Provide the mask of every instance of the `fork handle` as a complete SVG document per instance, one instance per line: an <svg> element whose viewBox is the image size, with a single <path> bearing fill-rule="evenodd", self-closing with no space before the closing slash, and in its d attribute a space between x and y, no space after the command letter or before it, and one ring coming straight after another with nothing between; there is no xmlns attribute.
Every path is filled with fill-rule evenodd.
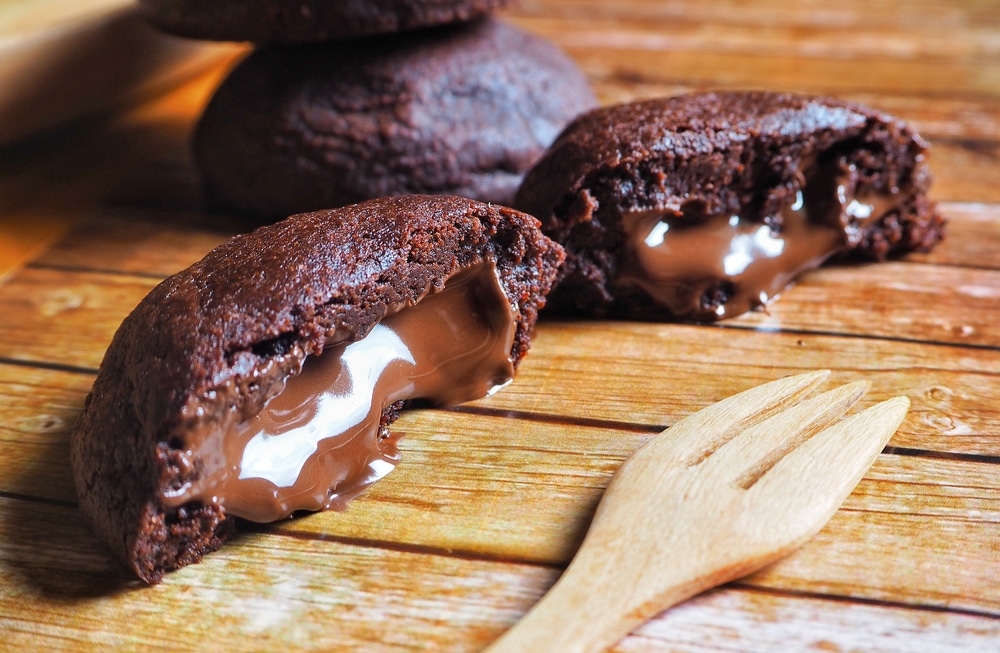
<svg viewBox="0 0 1000 653"><path fill-rule="evenodd" d="M606 651L650 618L650 612L657 613L685 600L699 592L703 585L690 583L691 578L669 578L670 570L657 569L660 583L654 606L633 605L632 600L635 580L620 575L609 565L607 556L578 556L555 585L528 613L500 638L485 650L489 653L520 653L539 652L582 653Z"/></svg>
<svg viewBox="0 0 1000 653"><path fill-rule="evenodd" d="M593 592L601 592L601 588L591 588L586 594L578 588L569 589L564 585L556 585L534 608L499 639L486 649L486 653L524 653L549 651L571 653L586 653L606 650L622 639L629 632L620 633L621 628L611 616L613 610L598 611L593 605L596 601Z"/></svg>

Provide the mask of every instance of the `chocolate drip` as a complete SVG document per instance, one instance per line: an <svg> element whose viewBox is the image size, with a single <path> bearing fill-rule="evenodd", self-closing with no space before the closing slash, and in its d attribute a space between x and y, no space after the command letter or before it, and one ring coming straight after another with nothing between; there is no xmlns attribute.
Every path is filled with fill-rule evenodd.
<svg viewBox="0 0 1000 653"><path fill-rule="evenodd" d="M299 373L287 377L282 391L270 401L262 412L228 430L216 428L190 437L186 458L203 461L194 481L162 494L164 504L175 508L194 502L219 504L229 514L260 522L277 520L299 510L339 508L394 468L399 458L395 439L384 436L383 415L397 402L419 399L443 407L488 395L514 378L511 356L515 325L510 303L500 286L493 263L483 263L461 271L449 279L444 289L382 320L362 340L328 345L322 354L306 357Z"/></svg>
<svg viewBox="0 0 1000 653"><path fill-rule="evenodd" d="M859 243L864 226L880 219L908 200L904 193L858 188L856 171L840 162L812 166L805 175L806 185L782 204L776 215L761 217L737 214L693 218L680 213L658 211L636 212L624 216L623 223L627 239L618 281L624 285L638 286L675 315L713 313L717 319L731 317L768 304L802 272L817 267L830 257Z"/></svg>

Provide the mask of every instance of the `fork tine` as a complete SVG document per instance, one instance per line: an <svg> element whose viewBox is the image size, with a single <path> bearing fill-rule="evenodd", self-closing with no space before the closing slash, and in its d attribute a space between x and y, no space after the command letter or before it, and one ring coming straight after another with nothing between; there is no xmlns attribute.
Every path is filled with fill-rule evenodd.
<svg viewBox="0 0 1000 653"><path fill-rule="evenodd" d="M649 445L674 448L676 458L688 465L696 464L704 459L747 427L763 420L797 402L825 380L829 374L829 370L818 370L772 381L746 390L707 407L681 420L665 431L666 437L654 439Z"/></svg>
<svg viewBox="0 0 1000 653"><path fill-rule="evenodd" d="M797 446L844 416L871 387L870 381L862 380L841 386L804 401L745 430L722 450L717 456L747 463L734 465L734 469L745 469L736 479L736 484L744 489L748 488L778 461Z"/></svg>
<svg viewBox="0 0 1000 653"><path fill-rule="evenodd" d="M785 517L794 521L802 529L814 527L802 537L812 536L828 521L862 478L904 420L910 405L909 398L901 396L890 399L849 417L817 434L779 460L749 491L761 500L771 499L782 503Z"/></svg>

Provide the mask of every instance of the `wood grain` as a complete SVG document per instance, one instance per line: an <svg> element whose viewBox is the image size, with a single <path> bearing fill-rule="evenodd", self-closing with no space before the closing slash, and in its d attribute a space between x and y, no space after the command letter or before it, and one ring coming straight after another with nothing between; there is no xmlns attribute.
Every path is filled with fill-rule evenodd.
<svg viewBox="0 0 1000 653"><path fill-rule="evenodd" d="M566 564L580 542L601 493L623 460L652 436L640 425L620 429L555 424L537 420L462 414L454 411L420 411L405 415L393 429L402 435L402 465L342 513L322 513L276 525L263 531L306 539L335 540L431 551L441 550L467 557L559 566ZM827 529L786 562L747 582L767 587L797 590L816 582L819 575L829 579L828 595L843 593L843 561L858 556L874 559L873 569L854 572L865 577L865 587L852 586L852 595L881 600L889 590L908 596L919 605L936 605L946 600L954 607L1000 612L1000 594L967 596L961 587L953 589L955 570L945 567L918 575L879 569L878 551L904 552L910 564L932 570L943 549L964 559L962 575L989 586L997 549L987 543L1000 522L1000 480L992 473L995 463L927 458L909 453L883 456ZM14 366L0 366L0 408L15 426L0 432L0 453L21 471L0 480L0 495L35 496L68 505L74 502L65 450L69 427L88 386L86 375L62 371L36 371L25 380ZM17 404L24 385L33 389L38 398L29 407ZM524 520L524 505L536 506L529 521ZM801 556L810 564L794 567Z"/></svg>
<svg viewBox="0 0 1000 653"><path fill-rule="evenodd" d="M249 651L281 646L297 649L394 651L418 649L431 642L438 651L477 651L501 633L555 580L556 572L544 568L327 541L247 535L240 539L238 550L224 549L198 566L174 574L169 583L141 590L131 587L96 547L89 546L85 530L73 509L0 499L0 522L4 524L5 565L0 569L5 605L19 604L17 618L5 612L5 642L15 650L105 650L109 649L190 650L224 639L231 650ZM945 645L954 650L984 650L1000 630L995 622L971 615L914 609L888 604L859 604L734 588L705 595L647 624L614 650L710 650L723 645L763 651L778 642L872 646L864 650L895 650L901 639L914 642L914 651Z"/></svg>
<svg viewBox="0 0 1000 653"><path fill-rule="evenodd" d="M831 267L805 275L764 313L752 313L727 322L722 328L875 336L896 341L919 341L944 345L967 345L989 352L1000 339L999 303L1000 271L884 262L878 266ZM94 272L32 266L0 289L0 310L14 319L0 326L0 357L96 368L120 321L160 279L159 274L120 274L115 271ZM650 333L658 340L668 328L652 327ZM216 238L208 237L198 243L205 252ZM42 343L34 335L43 329L50 337ZM67 346L65 352L51 348L56 342ZM612 329L633 327L613 324ZM70 351L67 345L79 343Z"/></svg>
<svg viewBox="0 0 1000 653"><path fill-rule="evenodd" d="M662 614L617 645L615 651L825 650L992 651L1000 634L1000 319L1000 12L993 1L882 2L626 0L520 0L504 17L557 43L581 64L603 103L709 88L763 88L832 94L873 105L912 122L932 144L933 194L951 224L941 247L884 264L830 266L804 276L767 310L713 326L543 319L515 383L489 398L448 410L410 411L396 423L403 462L344 512L320 513L266 526L244 525L235 540L200 564L170 575L160 587L138 588L105 556L80 519L68 463L67 438L118 323L157 282L197 260L225 238L255 226L236 216L205 212L187 140L206 100L245 46L235 46L197 70L164 69L172 81L106 107L88 121L0 147L0 460L0 648L19 650L195 650L217 640L233 650L479 651L517 620L553 584L579 544L603 490L622 461L643 442L701 407L765 380L820 367L833 370L828 386L865 378L874 384L860 408L901 393L912 401L909 416L861 483L820 534L779 564ZM24 38L27 0L0 8L0 40ZM82 30L93 4L48 0L50 16Z"/></svg>
<svg viewBox="0 0 1000 653"><path fill-rule="evenodd" d="M895 652L905 643L906 650L912 653L938 653L945 650L959 652L989 651L998 635L997 625L973 615L942 611L916 610L887 604L843 602L808 596L725 589L706 594L669 611L639 630L613 650L622 653L645 651L672 651L683 653L717 650L777 651L782 650Z"/></svg>

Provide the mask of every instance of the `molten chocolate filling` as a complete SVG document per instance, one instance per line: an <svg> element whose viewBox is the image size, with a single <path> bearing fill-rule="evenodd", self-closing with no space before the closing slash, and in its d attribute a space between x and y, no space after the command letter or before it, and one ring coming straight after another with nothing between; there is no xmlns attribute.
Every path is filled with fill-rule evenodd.
<svg viewBox="0 0 1000 653"><path fill-rule="evenodd" d="M449 279L444 289L382 320L361 340L329 346L318 356L306 356L300 373L287 377L283 388L260 413L226 431L218 429L190 437L187 459L201 461L197 479L161 496L165 505L176 508L191 502L222 504L228 514L260 522L277 520L297 510L340 508L394 468L399 456L394 437L380 437L382 413L396 401L420 399L442 407L488 395L510 381L514 374L511 353L516 326L509 301L502 289L493 263L482 263L459 272Z"/></svg>
<svg viewBox="0 0 1000 653"><path fill-rule="evenodd" d="M895 190L889 192L859 187L856 170L840 161L826 164L810 166L805 175L806 182L790 201L783 203L776 216L752 219L741 214L708 216L690 215L699 207L686 207L680 212L649 211L627 214L623 219L626 241L619 277L619 282L638 286L677 316L710 312L718 319L734 316L769 303L802 272L817 267L834 254L850 248L860 240L864 226L877 221L901 205L909 196Z"/></svg>

